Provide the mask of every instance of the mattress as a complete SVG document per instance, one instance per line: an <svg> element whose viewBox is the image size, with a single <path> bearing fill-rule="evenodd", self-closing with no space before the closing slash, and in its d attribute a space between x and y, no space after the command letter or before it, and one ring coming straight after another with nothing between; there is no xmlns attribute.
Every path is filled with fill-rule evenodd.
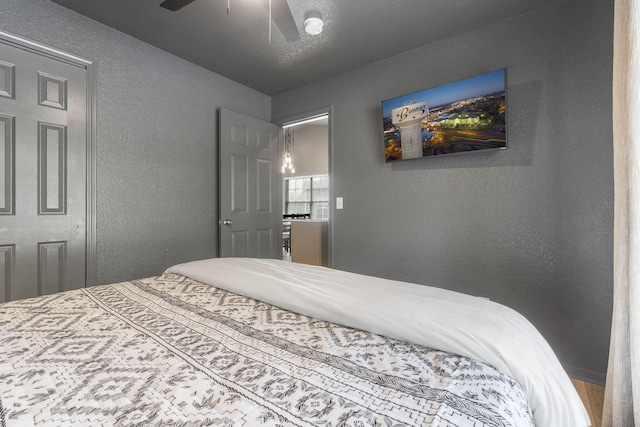
<svg viewBox="0 0 640 427"><path fill-rule="evenodd" d="M345 283L332 275L349 274L319 267L310 269L272 260L228 259L203 261L173 267L161 276L0 304L0 426L66 425L301 426L533 426L534 415L528 394L514 376L485 361L386 334L352 326L348 315L333 321L305 313L302 282L311 290L305 294L321 312L324 303L341 317L340 300L351 317L358 318L350 293L334 298L335 290L322 281ZM370 282L369 294L380 296L374 277L354 276ZM405 330L421 322L411 313L406 313ZM365 315L371 298L359 297ZM259 298L242 288L268 294ZM383 281L390 291L398 284ZM243 284L234 290L234 282Z"/></svg>

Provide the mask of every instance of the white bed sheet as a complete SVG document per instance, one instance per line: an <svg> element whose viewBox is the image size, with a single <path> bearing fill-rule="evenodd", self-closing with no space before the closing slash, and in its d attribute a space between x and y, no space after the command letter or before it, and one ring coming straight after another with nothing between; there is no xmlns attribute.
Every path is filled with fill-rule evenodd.
<svg viewBox="0 0 640 427"><path fill-rule="evenodd" d="M536 425L542 427L591 426L586 410L566 373L549 345L532 324L514 310L492 301L438 288L356 274L327 268L274 260L243 258L218 258L191 262L170 267L167 272L180 274L202 282L323 320L454 353L488 363L518 381L528 398Z"/></svg>

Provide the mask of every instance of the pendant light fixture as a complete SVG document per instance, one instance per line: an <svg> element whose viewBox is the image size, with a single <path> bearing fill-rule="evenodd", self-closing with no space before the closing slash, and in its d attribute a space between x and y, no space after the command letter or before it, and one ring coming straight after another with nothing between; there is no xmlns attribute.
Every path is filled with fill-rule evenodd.
<svg viewBox="0 0 640 427"><path fill-rule="evenodd" d="M288 127L284 129L283 159L282 168L282 174L288 171L291 173L295 173L295 169L293 163L294 132L293 127Z"/></svg>

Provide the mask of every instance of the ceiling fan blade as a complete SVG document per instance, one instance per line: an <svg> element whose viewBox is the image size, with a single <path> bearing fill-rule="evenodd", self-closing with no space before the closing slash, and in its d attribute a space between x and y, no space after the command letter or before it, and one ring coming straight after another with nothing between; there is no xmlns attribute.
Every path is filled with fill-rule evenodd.
<svg viewBox="0 0 640 427"><path fill-rule="evenodd" d="M286 0L271 0L271 10L272 18L274 22L287 41L288 42L293 42L301 39L298 27L294 19L289 6ZM269 0L263 0L267 9L269 6Z"/></svg>
<svg viewBox="0 0 640 427"><path fill-rule="evenodd" d="M159 5L162 7L171 11L177 11L193 2L194 0L165 0Z"/></svg>

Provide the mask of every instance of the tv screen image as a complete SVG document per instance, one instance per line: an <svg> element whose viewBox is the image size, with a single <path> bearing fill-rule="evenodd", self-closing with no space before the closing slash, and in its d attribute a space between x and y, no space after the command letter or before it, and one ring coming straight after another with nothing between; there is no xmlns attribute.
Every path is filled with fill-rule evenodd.
<svg viewBox="0 0 640 427"><path fill-rule="evenodd" d="M507 148L506 91L506 68L466 79L382 101L383 130L386 162L493 149L503 149Z"/></svg>

